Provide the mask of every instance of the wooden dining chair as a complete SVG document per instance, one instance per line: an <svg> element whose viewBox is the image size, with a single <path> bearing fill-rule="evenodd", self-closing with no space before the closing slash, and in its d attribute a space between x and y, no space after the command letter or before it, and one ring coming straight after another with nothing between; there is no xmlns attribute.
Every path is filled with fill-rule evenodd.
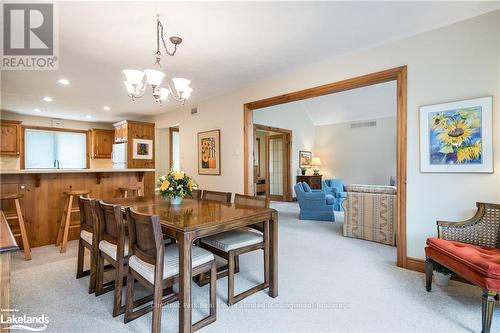
<svg viewBox="0 0 500 333"><path fill-rule="evenodd" d="M226 192L210 191L204 190L202 194L202 200L208 200L221 202L226 203L231 203L232 192Z"/></svg>
<svg viewBox="0 0 500 333"><path fill-rule="evenodd" d="M270 202L268 197L248 196L250 195L235 194L234 203L235 205L246 206L266 208L269 208ZM261 221L261 223L254 224L249 227L251 227L258 230L262 232L264 231L264 225Z"/></svg>
<svg viewBox="0 0 500 333"><path fill-rule="evenodd" d="M178 278L179 268L179 244L171 244L165 245L159 216L140 214L127 207L126 216L129 232L130 250L127 271L127 283L126 304L124 322L127 323L153 310L152 321L152 332L156 333L161 331L161 322L162 306L177 299L177 295L169 294L165 295L164 290L170 289ZM203 272L210 272L211 279L210 286L210 314L191 326L193 332L215 321L216 317L216 266L213 254L197 246L192 246L192 276L198 275ZM153 292L153 304L146 306L134 311L134 294L136 281L149 290Z"/></svg>
<svg viewBox="0 0 500 333"><path fill-rule="evenodd" d="M204 191L197 189L196 190L192 190L192 196L191 194L192 199L199 200L202 198L202 192Z"/></svg>
<svg viewBox="0 0 500 333"><path fill-rule="evenodd" d="M252 228L241 228L235 229L203 238L200 241L201 247L208 250L227 261L227 273L222 266L218 271L217 278L228 275L228 305L232 305L236 303L258 291L268 288L269 284L269 220L262 221L263 229L262 233ZM263 250L264 260L264 282L237 295L234 294L234 275L236 272L235 262L240 255L257 250ZM247 196L237 195L239 204L251 207L266 207L266 203L263 204L260 199L253 200Z"/></svg>
<svg viewBox="0 0 500 333"><path fill-rule="evenodd" d="M97 269L96 290L95 295L98 296L109 291L114 289L113 317L117 316L124 313L125 307L122 303L122 296L123 278L125 274L125 266L127 263L129 242L125 235L125 225L120 205L105 204L102 200L95 204L95 211L97 218L98 231L96 234L98 243L97 262ZM114 285L104 288L104 261L109 262L115 269L115 276Z"/></svg>
<svg viewBox="0 0 500 333"><path fill-rule="evenodd" d="M77 260L77 272L76 277L77 279L89 275L89 287L88 292L90 294L95 292L96 280L96 267L98 247L98 243L93 240L97 239L95 234L97 231L97 219L95 216L95 205L97 201L84 196L80 196L78 201L80 213L80 233ZM90 254L90 269L86 271L83 270L84 262L85 249L89 250Z"/></svg>

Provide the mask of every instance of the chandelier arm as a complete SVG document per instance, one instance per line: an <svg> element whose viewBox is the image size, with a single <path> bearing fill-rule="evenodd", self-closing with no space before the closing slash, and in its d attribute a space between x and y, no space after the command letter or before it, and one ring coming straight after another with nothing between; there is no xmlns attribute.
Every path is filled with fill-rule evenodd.
<svg viewBox="0 0 500 333"><path fill-rule="evenodd" d="M174 50L171 52L169 51L166 43L164 38L163 27L162 23L161 22L158 17L157 24L157 53L159 53L159 44L160 36L164 48L166 52L169 56L174 56L177 50L177 44L174 44Z"/></svg>

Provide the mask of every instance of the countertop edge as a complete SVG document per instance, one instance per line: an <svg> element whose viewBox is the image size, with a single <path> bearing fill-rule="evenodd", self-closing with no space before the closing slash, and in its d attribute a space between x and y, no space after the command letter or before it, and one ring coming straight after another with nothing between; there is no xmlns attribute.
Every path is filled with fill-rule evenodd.
<svg viewBox="0 0 500 333"><path fill-rule="evenodd" d="M146 169L134 168L132 169L35 169L13 170L0 170L0 175L25 174L53 174L74 173L111 173L134 172L155 172L157 169Z"/></svg>

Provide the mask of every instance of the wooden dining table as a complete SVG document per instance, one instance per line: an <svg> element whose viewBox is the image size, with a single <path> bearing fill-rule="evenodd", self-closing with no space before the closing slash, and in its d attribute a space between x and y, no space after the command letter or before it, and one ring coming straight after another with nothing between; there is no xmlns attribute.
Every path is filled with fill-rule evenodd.
<svg viewBox="0 0 500 333"><path fill-rule="evenodd" d="M192 312L191 272L192 268L192 244L197 239L237 228L246 226L265 221L269 221L269 296L274 298L278 296L278 212L271 208L265 208L225 203L207 200L197 200L185 198L180 205L171 205L169 201L156 196L150 198L144 197L107 199L105 203L119 204L124 209L129 207L136 211L144 214L159 215L164 235L176 239L179 245L179 316L179 333L191 332Z"/></svg>

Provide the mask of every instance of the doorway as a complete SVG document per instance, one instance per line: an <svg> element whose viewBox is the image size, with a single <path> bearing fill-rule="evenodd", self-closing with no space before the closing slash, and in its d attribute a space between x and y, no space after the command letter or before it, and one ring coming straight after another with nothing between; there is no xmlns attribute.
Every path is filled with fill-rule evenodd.
<svg viewBox="0 0 500 333"><path fill-rule="evenodd" d="M179 171L180 169L180 144L179 127L177 126L175 127L170 127L169 130L169 166L171 170L174 170Z"/></svg>
<svg viewBox="0 0 500 333"><path fill-rule="evenodd" d="M397 190L396 198L397 204L396 242L397 246L397 266L406 268L415 266L415 259L407 258L406 235L406 186L407 166L406 161L407 155L407 66L398 67L328 84L268 98L244 104L243 109L244 115L243 119L244 123L244 181L245 193L249 194L254 192L254 185L252 169L252 153L251 144L254 140L253 121L253 110L324 95L391 81L397 81L397 117L397 128L396 132L397 140L397 164L396 168Z"/></svg>
<svg viewBox="0 0 500 333"><path fill-rule="evenodd" d="M263 195L274 201L292 201L290 170L291 160L291 145L292 131L286 129L278 128L258 124L254 124L254 144L253 149L254 163L254 195Z"/></svg>

